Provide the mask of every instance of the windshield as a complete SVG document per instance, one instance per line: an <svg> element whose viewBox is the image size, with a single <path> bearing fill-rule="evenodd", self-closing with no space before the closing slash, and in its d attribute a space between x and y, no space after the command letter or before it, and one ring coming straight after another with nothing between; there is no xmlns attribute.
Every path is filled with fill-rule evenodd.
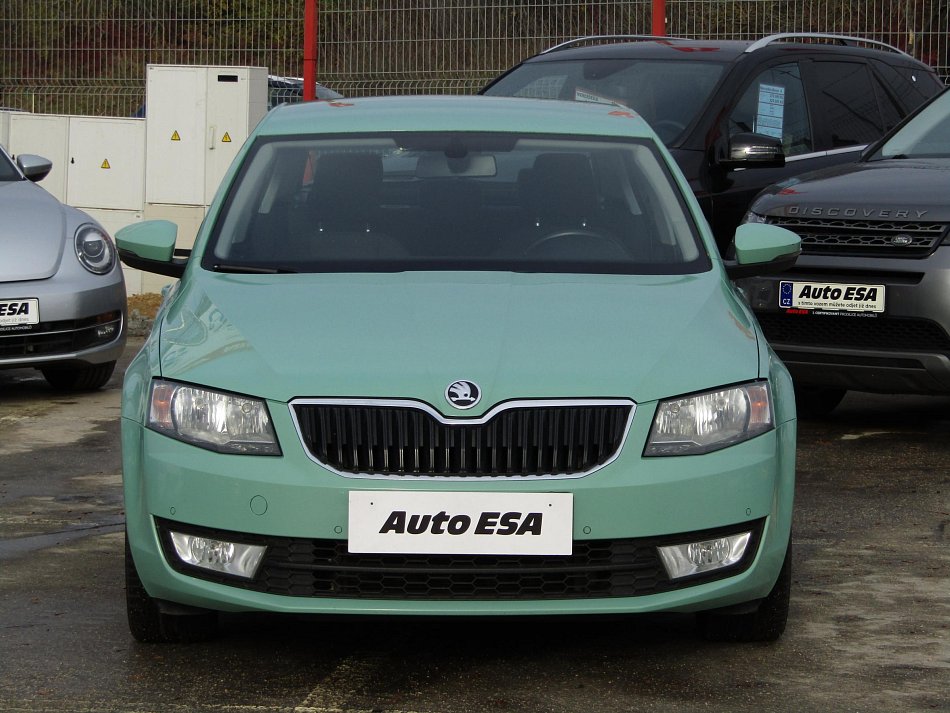
<svg viewBox="0 0 950 713"><path fill-rule="evenodd" d="M950 158L950 91L945 91L941 95L894 134L869 160L878 160L894 158Z"/></svg>
<svg viewBox="0 0 950 713"><path fill-rule="evenodd" d="M723 65L712 61L607 59L528 62L515 69L483 92L488 95L619 103L633 109L647 121L665 144L669 145L675 142L704 106L722 74Z"/></svg>
<svg viewBox="0 0 950 713"><path fill-rule="evenodd" d="M0 150L0 181L9 181L20 180L21 176L15 166L3 150Z"/></svg>
<svg viewBox="0 0 950 713"><path fill-rule="evenodd" d="M295 137L258 140L247 157L218 220L202 264L207 269L229 271L313 272L388 272L414 270L492 270L534 272L679 274L709 270L710 264L678 188L652 140L603 140L499 134L428 133L354 137Z"/></svg>

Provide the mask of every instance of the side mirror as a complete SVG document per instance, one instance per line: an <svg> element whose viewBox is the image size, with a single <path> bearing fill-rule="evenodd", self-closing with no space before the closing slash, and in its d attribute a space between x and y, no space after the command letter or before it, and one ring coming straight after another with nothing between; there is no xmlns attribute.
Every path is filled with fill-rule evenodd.
<svg viewBox="0 0 950 713"><path fill-rule="evenodd" d="M165 220L150 220L126 226L115 233L115 239L121 261L131 267L148 272L179 278L184 272L191 251L175 249L178 228L175 223Z"/></svg>
<svg viewBox="0 0 950 713"><path fill-rule="evenodd" d="M16 161L18 166L26 178L33 182L38 182L45 178L50 172L53 166L51 161L41 156L30 154L18 154Z"/></svg>
<svg viewBox="0 0 950 713"><path fill-rule="evenodd" d="M770 136L754 133L738 133L729 138L727 156L720 158L719 165L726 169L747 168L780 168L785 166L785 158L783 146L780 139Z"/></svg>
<svg viewBox="0 0 950 713"><path fill-rule="evenodd" d="M758 223L749 223L738 226L734 241L736 259L723 261L730 280L754 276L779 273L793 266L801 251L801 240L798 235L786 229L771 225Z"/></svg>

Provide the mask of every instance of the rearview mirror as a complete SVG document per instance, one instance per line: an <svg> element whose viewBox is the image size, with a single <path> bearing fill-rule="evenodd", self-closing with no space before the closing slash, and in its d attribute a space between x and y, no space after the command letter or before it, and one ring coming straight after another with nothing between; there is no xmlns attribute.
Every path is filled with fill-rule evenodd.
<svg viewBox="0 0 950 713"><path fill-rule="evenodd" d="M729 278L734 279L781 272L793 266L801 251L801 240L798 235L786 229L772 225L757 223L748 223L739 226L734 237L735 259L723 261Z"/></svg>
<svg viewBox="0 0 950 713"><path fill-rule="evenodd" d="M166 220L151 220L126 226L115 233L115 239L121 261L130 267L153 273L174 277L181 277L185 269L190 251L175 250L178 226L174 223Z"/></svg>
<svg viewBox="0 0 950 713"><path fill-rule="evenodd" d="M18 166L26 178L33 182L39 182L49 174L52 169L52 161L41 156L30 154L18 154L16 161Z"/></svg>
<svg viewBox="0 0 950 713"><path fill-rule="evenodd" d="M719 164L726 169L744 168L779 168L785 166L785 158L783 146L780 139L770 136L754 133L740 133L730 137L728 145L728 156L720 159Z"/></svg>

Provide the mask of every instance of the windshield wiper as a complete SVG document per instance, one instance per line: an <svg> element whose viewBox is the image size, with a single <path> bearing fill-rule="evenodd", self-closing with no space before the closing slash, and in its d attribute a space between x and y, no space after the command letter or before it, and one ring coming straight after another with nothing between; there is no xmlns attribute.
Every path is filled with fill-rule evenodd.
<svg viewBox="0 0 950 713"><path fill-rule="evenodd" d="M299 271L286 267L262 266L222 263L213 266L213 270L217 272L241 274L294 274Z"/></svg>

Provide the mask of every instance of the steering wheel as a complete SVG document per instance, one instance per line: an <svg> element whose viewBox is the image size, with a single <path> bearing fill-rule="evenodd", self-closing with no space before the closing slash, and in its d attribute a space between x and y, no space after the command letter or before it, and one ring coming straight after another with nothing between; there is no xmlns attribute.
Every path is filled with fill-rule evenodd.
<svg viewBox="0 0 950 713"><path fill-rule="evenodd" d="M602 245L609 245L625 257L629 255L626 249L615 237L584 229L566 229L544 235L530 243L522 252L526 256L535 251L549 246L553 243L575 239L579 239L583 241L597 241Z"/></svg>

